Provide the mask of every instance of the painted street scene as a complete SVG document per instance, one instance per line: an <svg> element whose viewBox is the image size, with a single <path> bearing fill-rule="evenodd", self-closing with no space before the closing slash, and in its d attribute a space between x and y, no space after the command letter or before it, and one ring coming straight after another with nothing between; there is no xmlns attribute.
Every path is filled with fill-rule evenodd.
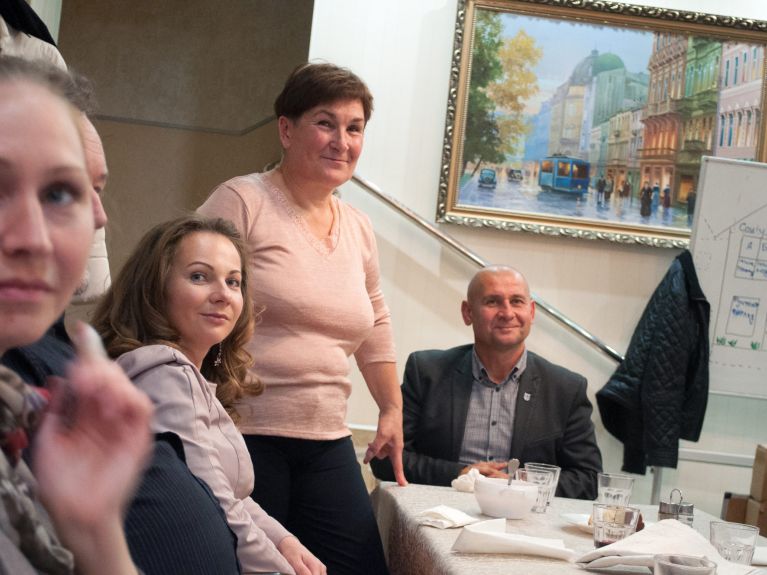
<svg viewBox="0 0 767 575"><path fill-rule="evenodd" d="M755 160L761 122L764 46L667 33L652 32L479 10L476 19L463 148L463 163L456 204L505 210L515 213L581 218L618 224L689 228L694 210L701 155Z"/></svg>

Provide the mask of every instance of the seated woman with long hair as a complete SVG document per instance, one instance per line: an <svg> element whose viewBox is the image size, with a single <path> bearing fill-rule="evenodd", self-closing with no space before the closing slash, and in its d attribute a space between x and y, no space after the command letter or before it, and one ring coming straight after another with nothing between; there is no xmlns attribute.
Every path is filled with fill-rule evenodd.
<svg viewBox="0 0 767 575"><path fill-rule="evenodd" d="M248 370L253 360L243 346L252 336L255 314L250 298L244 248L237 230L225 219L187 216L156 226L143 237L97 308L94 324L103 339L109 355L121 365L136 386L148 394L155 406L153 432L174 432L182 439L190 470L208 484L221 505L238 540L237 554L244 572L273 571L312 575L325 574L325 568L301 543L251 499L254 471L243 438L234 425L232 403L245 394L259 394L263 386Z"/></svg>

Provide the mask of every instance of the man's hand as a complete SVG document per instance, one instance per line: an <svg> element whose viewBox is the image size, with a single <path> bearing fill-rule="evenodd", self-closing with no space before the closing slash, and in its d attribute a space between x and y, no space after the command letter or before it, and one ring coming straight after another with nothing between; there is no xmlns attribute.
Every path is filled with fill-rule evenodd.
<svg viewBox="0 0 767 575"><path fill-rule="evenodd" d="M460 475L468 473L470 469L474 468L478 470L481 475L488 477L504 478L508 479L508 474L502 470L507 469L508 462L504 461L499 462L483 461L478 461L462 469Z"/></svg>
<svg viewBox="0 0 767 575"><path fill-rule="evenodd" d="M391 409L386 412L380 412L376 437L368 446L363 463L369 463L374 457L381 459L389 457L396 481L401 486L407 485L403 467L402 454L404 444L403 435L402 414L400 409Z"/></svg>

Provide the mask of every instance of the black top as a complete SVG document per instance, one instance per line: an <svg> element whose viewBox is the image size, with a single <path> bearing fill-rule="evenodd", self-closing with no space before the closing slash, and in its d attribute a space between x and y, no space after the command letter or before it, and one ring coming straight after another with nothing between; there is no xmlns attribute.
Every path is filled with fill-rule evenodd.
<svg viewBox="0 0 767 575"><path fill-rule="evenodd" d="M146 575L237 574L240 570L236 555L236 537L228 526L223 510L205 483L194 476L186 466L182 442L179 437L171 432L156 435L153 458L143 478L126 516L125 528L130 550L135 563Z"/></svg>
<svg viewBox="0 0 767 575"><path fill-rule="evenodd" d="M0 0L0 15L10 27L16 30L35 37L52 45L56 45L48 29L44 23L29 5L26 0Z"/></svg>

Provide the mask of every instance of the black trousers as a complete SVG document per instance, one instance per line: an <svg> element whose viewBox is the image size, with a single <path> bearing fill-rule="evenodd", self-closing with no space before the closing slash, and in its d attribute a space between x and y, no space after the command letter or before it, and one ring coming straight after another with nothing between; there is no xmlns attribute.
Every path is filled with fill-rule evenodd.
<svg viewBox="0 0 767 575"><path fill-rule="evenodd" d="M350 437L328 441L320 441L268 436L244 435L255 471L255 487L252 496L269 514L280 522L327 566L329 575L388 575L380 537L367 490L363 480Z"/></svg>

